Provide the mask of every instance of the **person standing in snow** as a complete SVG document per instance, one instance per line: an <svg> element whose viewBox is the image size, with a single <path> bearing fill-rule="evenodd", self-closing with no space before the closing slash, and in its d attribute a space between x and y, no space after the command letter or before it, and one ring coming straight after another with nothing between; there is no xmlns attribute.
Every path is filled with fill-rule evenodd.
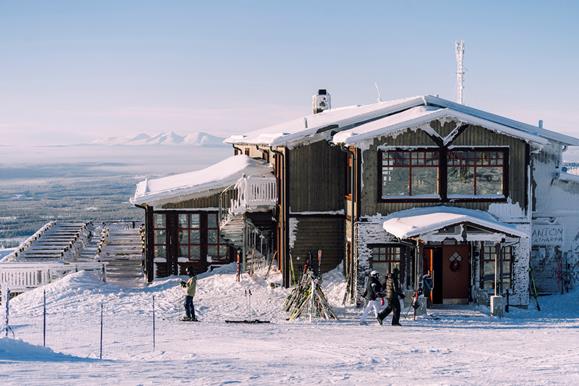
<svg viewBox="0 0 579 386"><path fill-rule="evenodd" d="M430 295L433 288L433 281L430 270L429 272L428 270L422 277L422 288L424 296L426 300L426 304L427 308L430 307Z"/></svg>
<svg viewBox="0 0 579 386"><path fill-rule="evenodd" d="M382 285L379 280L379 273L374 270L370 272L364 295L363 295L366 300L366 304L364 308L362 316L360 320L360 324L366 324L366 319L370 309L373 309L374 317L378 318L379 312L379 307L378 298L383 296L382 293L383 290Z"/></svg>
<svg viewBox="0 0 579 386"><path fill-rule="evenodd" d="M380 324L382 324L384 319L393 311L392 324L394 326L400 326L400 314L401 310L400 299L405 297L400 288L399 277L399 268L394 268L393 272L387 275L387 278L385 286L386 298L388 301L388 306L383 310L379 313L377 317Z"/></svg>
<svg viewBox="0 0 579 386"><path fill-rule="evenodd" d="M189 279L180 283L184 290L186 295L184 304L186 316L181 320L188 321L197 321L194 308L193 299L195 295L197 278L194 271L192 267L188 267L187 272Z"/></svg>

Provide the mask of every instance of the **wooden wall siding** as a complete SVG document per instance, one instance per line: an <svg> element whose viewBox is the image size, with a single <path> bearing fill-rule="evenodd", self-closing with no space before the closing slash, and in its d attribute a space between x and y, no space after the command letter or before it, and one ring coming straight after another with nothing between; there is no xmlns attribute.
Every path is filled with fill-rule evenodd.
<svg viewBox="0 0 579 386"><path fill-rule="evenodd" d="M418 202L414 201L402 202L379 202L378 191L379 178L378 157L378 146L432 146L436 143L421 130L413 131L409 130L394 137L384 137L376 138L368 149L363 152L363 187L361 195L361 216L373 215L378 213L385 215L398 211L415 207L422 207L441 204L437 201L427 202ZM478 126L469 126L453 141L452 146L509 146L509 196L513 202L518 203L524 210L527 206L526 195L526 142L509 136L499 134ZM487 210L492 201L480 201L478 202L463 202L445 203L449 205L464 207L472 209ZM447 124L442 129L438 122L431 125L445 133L452 127Z"/></svg>
<svg viewBox="0 0 579 386"><path fill-rule="evenodd" d="M317 257L317 249L323 250L322 265L322 272L327 272L333 269L343 260L345 248L344 234L344 218L340 216L328 216L324 217L310 216L301 216L297 217L298 223L293 246L290 251L295 269L298 257L302 263L307 259L310 249Z"/></svg>
<svg viewBox="0 0 579 386"><path fill-rule="evenodd" d="M180 202L168 203L160 207L163 209L185 209L208 208L218 208L220 204L219 201L220 193L216 193L209 196L196 198ZM234 197L235 193L232 189L223 195L224 208L228 208L230 205L230 199Z"/></svg>
<svg viewBox="0 0 579 386"><path fill-rule="evenodd" d="M331 145L326 141L319 141L314 143L298 147L289 151L289 204L292 212L317 211L335 211L344 209L344 202L346 178L346 153L337 147Z"/></svg>

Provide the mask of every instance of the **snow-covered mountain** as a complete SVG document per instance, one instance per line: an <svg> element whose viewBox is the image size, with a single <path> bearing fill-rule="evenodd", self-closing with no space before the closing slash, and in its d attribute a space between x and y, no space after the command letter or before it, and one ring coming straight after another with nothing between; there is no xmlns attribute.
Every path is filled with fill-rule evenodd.
<svg viewBox="0 0 579 386"><path fill-rule="evenodd" d="M225 146L223 142L224 138L216 136L203 132L194 132L184 135L183 135L170 131L157 134L152 136L146 133L142 133L129 137L110 137L96 140L90 143L92 144L105 145L132 145L136 146L143 145L184 145L210 147L217 146Z"/></svg>

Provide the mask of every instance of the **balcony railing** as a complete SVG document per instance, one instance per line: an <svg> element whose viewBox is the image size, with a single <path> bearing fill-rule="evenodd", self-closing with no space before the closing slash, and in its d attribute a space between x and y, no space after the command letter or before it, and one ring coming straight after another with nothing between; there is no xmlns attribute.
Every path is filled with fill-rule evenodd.
<svg viewBox="0 0 579 386"><path fill-rule="evenodd" d="M243 177L237 181L234 188L237 192L237 197L232 199L230 205L229 211L233 214L238 214L256 210L273 208L277 202L277 196L276 181L275 177L263 177L252 176L248 177Z"/></svg>

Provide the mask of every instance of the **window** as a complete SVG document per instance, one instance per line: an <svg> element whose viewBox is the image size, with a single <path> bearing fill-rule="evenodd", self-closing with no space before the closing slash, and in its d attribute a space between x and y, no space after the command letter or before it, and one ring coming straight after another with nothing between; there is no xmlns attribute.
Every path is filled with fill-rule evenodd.
<svg viewBox="0 0 579 386"><path fill-rule="evenodd" d="M167 237L166 218L166 214L155 213L153 214L154 220L153 218L154 226L153 225L154 233L154 256L156 257L167 258Z"/></svg>
<svg viewBox="0 0 579 386"><path fill-rule="evenodd" d="M504 197L505 193L504 189L505 171L505 151L465 151L448 151L448 165L447 192L449 198L459 198L465 196L500 197Z"/></svg>
<svg viewBox="0 0 579 386"><path fill-rule="evenodd" d="M178 256L186 258L192 261L199 261L201 258L201 235L200 214L196 213L180 213L178 216Z"/></svg>
<svg viewBox="0 0 579 386"><path fill-rule="evenodd" d="M385 246L376 246L371 249L372 256L371 259L372 264L371 265L372 269L378 271L383 277L387 274L392 272L394 268L398 268L400 271L401 253L401 247Z"/></svg>
<svg viewBox="0 0 579 386"><path fill-rule="evenodd" d="M353 179L352 181L353 175L353 158L351 154L348 154L347 158L346 177L346 197L349 199L353 198L352 197L352 185Z"/></svg>
<svg viewBox="0 0 579 386"><path fill-rule="evenodd" d="M408 197L427 198L438 198L439 164L439 152L435 150L429 151L397 151L386 151L382 152L382 198L404 198Z"/></svg>
<svg viewBox="0 0 579 386"><path fill-rule="evenodd" d="M213 260L223 257L227 257L229 248L227 244L222 240L219 229L218 219L218 215L215 213L208 213L207 218L207 240L208 248L207 250L208 260L210 256Z"/></svg>
<svg viewBox="0 0 579 386"><path fill-rule="evenodd" d="M495 280L495 261L497 256L496 251L496 246L493 245L489 246L484 245L481 261L481 287L489 292L494 292ZM503 250L502 278L498 278L502 281L502 288L506 289L511 287L512 275L512 264L513 260L512 255L512 247L504 247Z"/></svg>

